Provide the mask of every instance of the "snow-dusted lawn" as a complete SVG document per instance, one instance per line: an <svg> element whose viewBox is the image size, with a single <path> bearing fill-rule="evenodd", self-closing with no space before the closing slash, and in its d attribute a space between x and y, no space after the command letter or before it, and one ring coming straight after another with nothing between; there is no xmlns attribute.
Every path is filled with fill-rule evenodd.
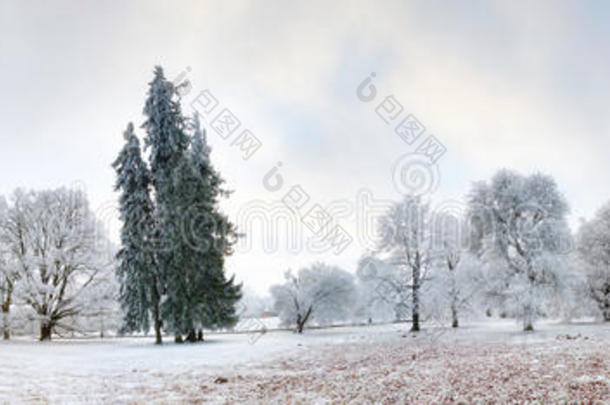
<svg viewBox="0 0 610 405"><path fill-rule="evenodd" d="M267 333L252 344L252 335L211 335L205 344L153 346L151 339L131 338L83 341L60 340L45 344L23 340L0 344L0 402L75 403L119 403L182 402L215 403L270 402L293 403L440 402L483 399L522 401L535 400L544 401L610 401L610 325L596 324L565 325L548 323L541 325L536 333L522 334L515 323L510 321L468 325L457 331L430 328L413 338L406 325L388 325L311 330L300 336L287 332Z"/></svg>

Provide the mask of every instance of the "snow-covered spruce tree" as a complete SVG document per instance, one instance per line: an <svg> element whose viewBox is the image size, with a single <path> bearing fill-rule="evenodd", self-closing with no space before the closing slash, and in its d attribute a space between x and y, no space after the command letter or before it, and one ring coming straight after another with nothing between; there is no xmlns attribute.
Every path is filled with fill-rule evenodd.
<svg viewBox="0 0 610 405"><path fill-rule="evenodd" d="M10 208L9 217L13 225L10 235L11 249L19 265L19 281L16 285L14 293L17 298L32 309L40 322L40 340L50 340L55 328L71 329L64 319L80 315L87 303L87 293L101 273L105 273L113 264L112 254L105 250L100 250L99 246L109 246L105 237L101 232L102 228L89 208L87 198L81 191L63 188L54 190L34 192L16 192L14 205Z"/></svg>
<svg viewBox="0 0 610 405"><path fill-rule="evenodd" d="M289 270L285 274L285 284L271 286L270 290L274 303L274 309L278 314L283 325L294 325L296 333L302 333L306 324L312 320L320 324L349 319L356 296L354 279L352 275L336 267L327 265L323 263L315 263L310 267L299 270L298 274L294 275Z"/></svg>
<svg viewBox="0 0 610 405"><path fill-rule="evenodd" d="M190 340L195 340L195 331L202 328L228 326L236 322L234 305L240 296L240 287L235 285L233 278L227 279L224 273L224 257L230 253L235 233L227 218L218 209L218 197L224 193L220 177L210 164L209 151L198 122L193 122L193 145L189 151L190 139L187 121L182 115L175 86L164 78L162 68L156 67L154 79L151 83L144 111L147 119L143 126L146 131L146 145L150 150L150 167L155 200L155 237L158 242L157 263L161 271L163 293L161 311L165 329L174 334L176 342L181 342L184 334Z"/></svg>
<svg viewBox="0 0 610 405"><path fill-rule="evenodd" d="M195 114L189 125L191 132L191 145L188 156L178 173L183 174L177 178L185 183L177 187L182 193L183 209L181 228L183 239L187 242L186 267L189 278L187 285L189 316L185 326L188 340L195 340L195 330L200 329L197 338L202 338L202 328L220 328L233 326L237 321L234 304L241 298L241 286L235 284L234 277L227 279L224 270L225 257L232 254L232 248L237 236L234 226L219 209L219 199L231 194L222 187L224 181L211 163L210 154L211 150L207 143L205 132L201 127L198 116Z"/></svg>
<svg viewBox="0 0 610 405"><path fill-rule="evenodd" d="M586 262L586 276L590 296L595 301L599 308L605 321L610 322L610 203L606 203L597 213L594 219L588 222L584 223L579 231L578 240L578 250L582 259Z"/></svg>
<svg viewBox="0 0 610 405"><path fill-rule="evenodd" d="M157 66L154 72L155 76L149 87L148 96L144 109L145 121L142 127L146 132L144 139L146 148L149 152L149 167L154 193L156 232L159 265L162 270L171 271L171 266L172 250L179 242L180 237L175 207L178 203L175 188L176 182L174 178L176 170L184 159L189 144L189 140L185 130L185 120L182 114L174 86L164 76L162 68Z"/></svg>
<svg viewBox="0 0 610 405"><path fill-rule="evenodd" d="M168 217L171 221L173 243L170 260L165 262L171 267L166 268L165 280L166 290L166 296L163 306L163 316L165 320L166 328L174 333L177 342L182 342L183 335L187 335L187 340L193 340L195 336L195 309L202 299L196 283L200 264L196 255L195 246L191 245L184 228L184 224L190 219L191 203L194 199L195 187L197 180L195 173L186 155L174 170L172 178L174 192ZM160 232L166 232L163 228Z"/></svg>
<svg viewBox="0 0 610 405"><path fill-rule="evenodd" d="M395 266L410 282L409 287L411 295L411 306L412 326L411 330L415 332L420 330L421 302L420 296L424 283L429 280L429 271L433 264L433 255L429 205L419 197L407 196L404 200L394 205L385 216L379 220L379 229L381 236L379 253L387 255L388 262Z"/></svg>
<svg viewBox="0 0 610 405"><path fill-rule="evenodd" d="M233 278L227 279L224 272L224 264L225 256L229 255L236 236L233 226L225 215L221 213L218 206L219 198L229 194L222 187L223 182L218 172L214 170L210 160L210 151L198 119L194 117L189 126L192 133L191 146L185 158L180 161L173 177L176 203L173 207L177 216L182 221L178 224L180 231L180 241L175 245L173 259L175 265L181 268L183 272L169 274L167 280L169 298L166 307L169 325L177 335L185 335L188 341L202 340L202 329L233 326L237 321L233 304L240 299L240 286L236 285Z"/></svg>
<svg viewBox="0 0 610 405"><path fill-rule="evenodd" d="M152 322L155 332L156 344L162 344L161 330L162 324L160 309L163 288L161 276L155 257L155 248L153 244L155 227L153 216L154 207L150 195L151 181L148 167L142 158L140 144L131 122L124 133L125 145L113 165L117 174L115 190L121 192L119 200L120 217L123 224L121 231L121 247L117 256L118 261L117 274L120 284L119 298L124 317L121 332L148 331Z"/></svg>
<svg viewBox="0 0 610 405"><path fill-rule="evenodd" d="M173 307L180 307L177 302L182 300L182 286L175 281L180 279L182 270L180 261L179 250L182 242L179 227L180 219L178 191L175 187L176 170L184 159L188 144L188 137L186 133L184 120L173 84L165 78L162 68L157 66L154 72L154 78L150 85L144 109L145 121L142 127L146 131L145 142L146 148L150 150L149 163L155 200L154 217L155 222L156 258L164 296L161 310L164 327L178 336L181 328L179 322L173 318L179 315Z"/></svg>
<svg viewBox="0 0 610 405"><path fill-rule="evenodd" d="M566 244L571 239L565 218L568 211L567 203L551 177L539 174L525 176L506 170L500 170L492 179L490 183L481 182L476 184L470 194L470 218L477 219L472 223L479 228L480 241L481 256L491 263L500 258L506 267L496 269L496 274L500 279L497 285L504 285L504 292L515 307L515 314L522 318L524 330L533 330L533 322L549 295L560 292L565 273L570 271L569 266L562 265Z"/></svg>

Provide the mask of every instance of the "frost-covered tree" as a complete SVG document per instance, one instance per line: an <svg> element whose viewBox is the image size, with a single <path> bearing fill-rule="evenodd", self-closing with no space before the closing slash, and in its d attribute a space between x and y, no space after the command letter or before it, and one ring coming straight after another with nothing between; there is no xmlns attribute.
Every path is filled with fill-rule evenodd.
<svg viewBox="0 0 610 405"><path fill-rule="evenodd" d="M165 78L162 68L157 66L154 72L154 78L150 85L144 109L145 121L142 126L146 132L145 145L150 150L149 163L154 193L154 202L155 238L157 242L156 261L161 273L160 277L164 292L161 314L165 328L175 333L177 341L182 328L180 310L184 301L184 280L182 276L184 255L182 235L180 227L181 213L177 207L181 207L180 191L175 188L180 182L176 180L176 171L184 161L189 142L175 87Z"/></svg>
<svg viewBox="0 0 610 405"><path fill-rule="evenodd" d="M472 233L466 218L456 213L437 212L432 215L432 228L434 256L434 273L430 280L431 289L426 300L431 313L443 320L448 313L452 327L457 328L460 323L460 317L465 314L472 315L476 313L482 297L480 293L484 286L484 278L482 272L482 264L476 256L470 252Z"/></svg>
<svg viewBox="0 0 610 405"><path fill-rule="evenodd" d="M79 315L87 303L87 291L95 282L100 273L105 272L112 264L113 259L106 249L108 244L99 224L90 209L85 194L78 190L61 188L54 190L31 192L16 192L13 205L9 213L11 251L19 265L19 279L14 292L18 299L32 309L40 322L40 340L50 340L55 328L70 328L63 321L67 318Z"/></svg>
<svg viewBox="0 0 610 405"><path fill-rule="evenodd" d="M409 280L407 286L410 291L411 301L412 331L420 331L421 297L422 287L429 278L429 271L433 265L434 255L432 244L431 216L429 206L419 197L406 196L404 200L394 205L385 216L380 219L379 230L381 235L379 253L387 255L388 262L397 267L400 272L402 280Z"/></svg>
<svg viewBox="0 0 610 405"><path fill-rule="evenodd" d="M181 228L185 251L184 274L186 274L184 309L181 313L186 314L182 330L186 333L189 340L195 340L195 329L231 327L237 322L234 304L241 298L241 286L235 284L234 277L227 278L224 271L225 257L233 253L232 247L237 237L234 226L220 210L219 205L220 198L230 194L223 186L224 181L213 166L210 157L211 148L207 144L205 133L200 124L198 115L188 122L191 133L191 142L187 157L178 168L176 178L180 183L176 187L180 194L182 218Z"/></svg>
<svg viewBox="0 0 610 405"><path fill-rule="evenodd" d="M164 304L164 311L169 327L180 340L184 334L190 342L196 340L203 334L196 332L206 328L232 327L237 321L234 305L240 298L240 286L235 284L234 278L227 278L224 271L225 257L231 254L236 235L233 225L219 209L219 198L230 194L222 188L223 180L211 164L210 149L207 145L204 132L196 116L190 123L189 128L191 132L190 147L178 164L174 172L173 185L174 194L171 209L172 218L180 221L174 225L179 232L172 250L172 267L182 271L171 271L166 275L167 291L167 298Z"/></svg>
<svg viewBox="0 0 610 405"><path fill-rule="evenodd" d="M190 341L202 335L201 329L230 326L237 321L234 305L240 297L240 286L236 285L233 278L227 278L224 272L224 260L231 252L236 234L233 226L225 215L219 211L218 199L228 193L222 188L223 181L211 164L209 150L202 130L196 117L191 123L182 115L177 91L173 84L166 79L161 68L157 67L149 91L144 111L146 120L143 126L146 132L145 143L150 152L149 157L154 199L154 211L156 258L163 287L161 314L165 329L174 334L176 341L181 342L184 334Z"/></svg>
<svg viewBox="0 0 610 405"><path fill-rule="evenodd" d="M185 130L185 125L175 88L165 77L161 67L156 67L153 80L150 84L144 111L146 119L142 127L146 130L145 145L150 151L149 159L155 202L154 216L155 222L155 239L157 243L156 259L161 273L161 278L165 293L161 310L166 329L178 333L180 328L179 315L173 308L179 308L183 298L181 285L175 281L181 279L182 265L180 261L185 258L181 255L184 251L181 247L183 243L180 230L180 213L177 208L181 203L176 185L176 170L183 161L188 147L188 137Z"/></svg>
<svg viewBox="0 0 610 405"><path fill-rule="evenodd" d="M464 241L463 235L464 225L461 218L449 214L439 213L433 217L432 223L433 241L433 247L436 251L437 255L438 265L443 270L438 272L436 277L440 282L442 290L449 302L452 327L456 329L459 325L458 311L465 298L458 282L458 269L460 265L464 249L463 243Z"/></svg>
<svg viewBox="0 0 610 405"><path fill-rule="evenodd" d="M114 330L121 330L123 321L121 311L119 298L120 294L120 286L115 275L115 271L106 271L99 274L91 285L87 290L86 299L86 304L77 319L78 323L74 326L75 330L94 331L99 332L100 338L104 338L107 331Z"/></svg>
<svg viewBox="0 0 610 405"><path fill-rule="evenodd" d="M490 262L500 259L504 266L497 268L498 285L502 285L510 303L515 307L516 314L522 318L524 330L533 330L533 323L537 314L541 313L541 307L550 294L560 292L562 279L570 269L562 264L562 257L570 237L569 231L565 218L568 211L567 203L551 177L540 174L525 176L506 170L501 170L488 183L482 182L476 184L470 194L470 216L473 226L477 227L480 240L481 255Z"/></svg>
<svg viewBox="0 0 610 405"><path fill-rule="evenodd" d="M238 314L241 320L243 318L259 318L264 316L271 310L273 303L270 296L260 296L253 290L245 287L242 292L242 297L237 306Z"/></svg>
<svg viewBox="0 0 610 405"><path fill-rule="evenodd" d="M370 320L379 319L386 321L392 320L398 322L408 319L411 306L411 279L406 273L395 266L375 256L365 256L359 261L356 273L358 284L358 304L356 316Z"/></svg>
<svg viewBox="0 0 610 405"><path fill-rule="evenodd" d="M4 265L2 275L2 295L3 325L4 339L10 338L10 310L14 300L16 284L21 276L28 268L28 254L31 248L30 244L28 228L32 222L32 218L29 216L32 210L31 204L32 194L33 193L18 189L13 193L10 206L6 205L6 201L2 202L5 207L4 221L2 223L1 235L4 254Z"/></svg>
<svg viewBox="0 0 610 405"><path fill-rule="evenodd" d="M240 298L240 286L236 286L233 278L227 279L224 272L224 264L225 256L231 253L231 235L232 229L227 219L218 212L216 205L209 198L210 186L206 179L199 177L190 161L186 160L176 171L176 180L183 185L176 188L176 194L182 202L174 207L181 221L178 225L181 232L181 242L173 248L173 262L182 271L169 273L166 279L168 297L164 305L164 313L167 318L168 326L177 336L186 335L189 341L195 340L196 331L205 328L231 327L237 320L233 304Z"/></svg>
<svg viewBox="0 0 610 405"><path fill-rule="evenodd" d="M147 165L142 158L140 144L131 122L124 134L125 144L113 166L117 174L115 190L120 191L119 204L120 217L123 224L121 231L121 248L117 256L118 261L117 276L120 282L120 291L119 298L124 316L121 331L126 332L142 331L147 333L152 323L155 332L156 344L162 344L162 322L160 309L163 290L162 277L156 258L154 240L155 224L153 216L154 207L150 196L151 180Z"/></svg>
<svg viewBox="0 0 610 405"><path fill-rule="evenodd" d="M145 142L150 151L150 168L152 175L152 182L155 188L157 202L161 211L171 202L173 187L172 175L175 169L183 158L189 142L185 129L185 120L182 114L176 91L172 83L165 78L162 67L156 66L154 73L154 79L149 85L148 97L145 104L144 111L146 119L142 127L146 132Z"/></svg>
<svg viewBox="0 0 610 405"><path fill-rule="evenodd" d="M285 273L285 284L271 286L270 290L274 303L274 309L279 315L282 325L295 325L297 333L302 333L305 326L309 321L314 321L320 324L349 319L356 295L355 285L353 276L337 267L327 265L323 263L316 263L309 267L301 269L295 276L290 270Z"/></svg>
<svg viewBox="0 0 610 405"><path fill-rule="evenodd" d="M0 304L2 312L2 321L3 339L8 340L11 334L10 317L10 311L12 304L14 286L18 277L18 273L16 263L12 258L10 248L10 231L11 231L8 213L8 205L4 197L0 197Z"/></svg>
<svg viewBox="0 0 610 405"><path fill-rule="evenodd" d="M455 264L447 262L438 264L434 272L434 276L430 281L429 290L425 298L426 305L429 314L440 320L448 319L453 328L459 327L462 318L469 316L476 316L483 312L484 303L485 280L482 271L482 264L475 256L467 252L463 252L460 256L460 260Z"/></svg>
<svg viewBox="0 0 610 405"><path fill-rule="evenodd" d="M592 220L583 224L579 232L578 239L578 250L582 259L586 262L586 276L590 296L597 304L605 321L610 322L610 203L608 203L600 209Z"/></svg>

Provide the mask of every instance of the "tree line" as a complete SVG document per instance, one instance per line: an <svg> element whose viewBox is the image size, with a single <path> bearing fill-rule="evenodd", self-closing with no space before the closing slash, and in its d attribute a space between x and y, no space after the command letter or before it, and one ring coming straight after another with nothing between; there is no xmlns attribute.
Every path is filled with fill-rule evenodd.
<svg viewBox="0 0 610 405"><path fill-rule="evenodd" d="M288 270L285 283L273 286L270 290L274 308L284 325L293 325L300 334L308 320L323 324L335 321L357 320L410 322L412 332L420 331L422 319L459 327L460 317L476 315L520 318L524 331L532 331L537 318L597 315L610 322L610 203L606 204L591 221L583 223L574 236L567 223L568 204L553 178L542 173L525 176L510 170L499 170L489 182L476 182L468 195L467 209L460 213L434 213L425 198L408 196L391 208L378 222L379 243L376 251L361 257L355 277L338 267L317 263L294 274Z"/></svg>
<svg viewBox="0 0 610 405"><path fill-rule="evenodd" d="M156 343L161 343L164 332L173 335L176 342L203 340L203 330L233 327L239 318L234 305L242 298L242 287L225 274L225 261L240 234L219 207L220 200L230 195L219 172L212 165L209 146L198 116L188 117L181 112L179 87L167 80L158 66L148 89L140 137L131 122L123 132L124 144L112 166L116 173L115 191L119 192L120 246L115 249L90 207L83 190L64 188L40 191L16 190L8 200L0 197L0 303L4 339L11 335L11 308L25 309L29 318L39 322L39 339L46 340L59 331L75 331L74 317L101 316L102 322L108 312L120 314L119 333L154 332ZM284 283L270 287L274 310L282 322L300 333L312 322L324 324L351 319L410 322L412 331L419 331L422 323L434 318L458 328L461 318L478 312L522 319L523 330L533 330L537 317L591 315L593 306L606 321L610 321L610 202L573 235L567 224L568 204L553 178L542 174L523 175L509 170L500 170L488 181L475 183L468 195L467 211L461 214L434 213L425 197L407 196L393 205L378 221L378 249L363 255L354 274L319 261L297 272L286 271Z"/></svg>

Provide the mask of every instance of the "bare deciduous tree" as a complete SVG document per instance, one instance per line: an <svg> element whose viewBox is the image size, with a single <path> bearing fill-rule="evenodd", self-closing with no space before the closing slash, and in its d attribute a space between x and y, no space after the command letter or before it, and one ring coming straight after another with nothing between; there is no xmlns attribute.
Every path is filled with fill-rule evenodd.
<svg viewBox="0 0 610 405"><path fill-rule="evenodd" d="M586 271L587 282L590 296L597 304L605 321L610 322L610 202L599 211L594 219L584 224L580 229L578 241L578 250L582 258L588 265Z"/></svg>
<svg viewBox="0 0 610 405"><path fill-rule="evenodd" d="M271 292L274 302L274 308L278 313L282 323L296 325L296 333L302 333L305 326L311 319L322 323L348 319L352 309L355 297L355 287L354 280L352 275L338 268L321 263L316 263L310 267L301 269L296 276L288 270L285 275L286 280L284 284L271 287Z"/></svg>
<svg viewBox="0 0 610 405"><path fill-rule="evenodd" d="M79 314L87 303L87 291L101 273L107 272L112 263L112 257L108 249L109 245L106 240L101 227L90 210L86 196L79 190L61 188L56 190L33 192L16 191L13 205L10 209L8 222L10 249L18 265L19 280L14 291L18 298L33 309L40 322L40 340L50 340L55 327L70 327L61 323L63 319Z"/></svg>
<svg viewBox="0 0 610 405"><path fill-rule="evenodd" d="M539 313L542 298L541 289L556 290L565 267L561 263L560 257L570 236L565 217L568 211L567 203L551 177L539 174L525 176L506 170L501 170L492 179L490 183L477 183L470 195L471 218L476 219L475 225L480 229L477 233L481 239L480 248L487 256L495 256L504 262L506 269L503 275L507 290L516 304L516 312L522 317L524 330L533 330L534 317Z"/></svg>
<svg viewBox="0 0 610 405"><path fill-rule="evenodd" d="M428 274L433 262L433 254L430 221L430 212L429 205L421 200L421 198L408 196L401 202L394 205L385 216L381 218L379 225L381 237L379 253L388 255L388 261L393 265L404 275L403 280L410 280L410 284L406 284L411 294L412 331L420 331L421 300L420 295L423 284L429 279Z"/></svg>

